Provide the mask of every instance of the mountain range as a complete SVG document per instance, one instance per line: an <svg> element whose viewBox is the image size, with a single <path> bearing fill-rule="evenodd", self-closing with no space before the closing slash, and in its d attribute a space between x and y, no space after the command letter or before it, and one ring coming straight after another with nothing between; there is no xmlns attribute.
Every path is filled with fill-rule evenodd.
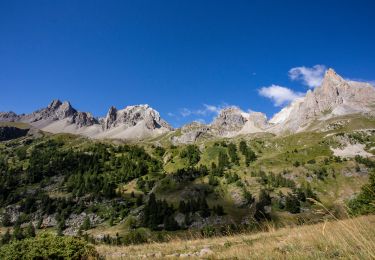
<svg viewBox="0 0 375 260"><path fill-rule="evenodd" d="M106 116L102 118L95 118L91 113L78 111L67 101L54 100L45 108L36 111L30 114L22 114L18 115L13 112L0 112L0 122L24 122L44 131L54 133L69 133L81 135L96 139L115 139L138 140L155 137L172 132L180 131L180 134L170 136L171 140L175 143L191 143L203 136L212 136L231 137L243 134L266 132L277 134L302 132L309 129L313 122L321 122L335 117L352 114L360 114L366 116L375 116L375 88L369 83L345 80L332 69L327 69L321 86L307 92L305 96L298 98L268 120L265 114L258 112L245 112L237 107L229 107L222 109L212 123L207 125L197 122L190 123L179 129L174 129L161 117L159 113L148 105L140 105L128 106L120 110L114 107L110 107Z"/></svg>

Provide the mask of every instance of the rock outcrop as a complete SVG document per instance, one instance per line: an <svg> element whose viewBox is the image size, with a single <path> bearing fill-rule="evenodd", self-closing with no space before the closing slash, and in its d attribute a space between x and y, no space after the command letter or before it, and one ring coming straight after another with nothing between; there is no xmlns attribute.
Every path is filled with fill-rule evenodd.
<svg viewBox="0 0 375 260"><path fill-rule="evenodd" d="M19 116L15 113L11 111L9 112L0 112L0 122L14 122L19 121Z"/></svg>
<svg viewBox="0 0 375 260"><path fill-rule="evenodd" d="M237 107L229 107L224 109L223 109L210 125L212 133L217 136L224 136L229 137L234 136L240 134L246 134L260 132L264 132L268 125L266 115L260 112L253 112L247 113L243 111Z"/></svg>
<svg viewBox="0 0 375 260"><path fill-rule="evenodd" d="M45 131L55 133L67 133L78 134L93 138L109 138L132 139L141 139L158 135L172 130L171 126L161 118L159 113L147 105L129 106L122 110L118 110L113 107L110 108L106 117L100 119L94 118L91 113L76 111L68 101L62 102L59 100L53 100L46 108L40 109L30 114L26 114L18 115L12 112L0 113L0 122L23 122Z"/></svg>
<svg viewBox="0 0 375 260"><path fill-rule="evenodd" d="M210 129L210 127L202 123L195 121L191 123L186 125L181 128L181 135L177 136L173 136L171 139L172 142L176 144L186 144L193 143L200 139L205 138L211 137L211 134L209 133Z"/></svg>
<svg viewBox="0 0 375 260"><path fill-rule="evenodd" d="M375 111L374 107L375 101L375 88L371 84L360 82L346 81L332 69L327 69L321 86L312 91L308 91L305 97L297 99L288 106L275 115L269 122L275 125L268 130L277 133L286 131L293 132L299 132L304 130L315 120L325 120L333 117L351 114L361 114L375 116Z"/></svg>
<svg viewBox="0 0 375 260"><path fill-rule="evenodd" d="M265 114L258 112L245 112L237 107L227 107L221 111L211 124L207 125L196 122L184 126L171 137L172 143L193 143L200 139L207 138L214 136L221 137L232 137L237 135L264 132L269 132L278 134L288 132L293 133L310 129L313 122L321 122L336 117L351 114L360 114L368 116L375 116L375 87L367 83L362 82L348 81L339 76L333 69L327 69L321 86L307 92L305 96L297 99L274 116L271 120L267 121ZM30 114L24 114L18 115L13 112L0 113L0 122L24 122L44 131L55 133L69 133L78 134L94 138L136 139L138 140L156 136L173 131L172 127L162 118L158 112L147 105L128 106L120 110L112 106L105 117L97 119L89 113L77 111L68 101L53 100L47 107L36 111Z"/></svg>
<svg viewBox="0 0 375 260"><path fill-rule="evenodd" d="M194 122L186 125L181 128L181 135L171 137L171 141L176 144L181 143L193 143L200 139L214 137L231 137L242 134L262 132L268 127L267 119L264 113L254 112L247 113L236 107L227 107L220 111L219 115L218 115L209 126L198 122Z"/></svg>
<svg viewBox="0 0 375 260"><path fill-rule="evenodd" d="M11 126L0 126L0 141L4 141L13 139L21 137L26 136L29 130L30 129L23 129Z"/></svg>
<svg viewBox="0 0 375 260"><path fill-rule="evenodd" d="M144 121L146 127L151 130L155 129L164 128L172 130L171 126L165 121L161 118L159 113L148 105L137 105L133 106L129 106L122 110L118 110L114 107L110 108L104 120L104 125L105 129L109 129L117 127L123 125L130 127L137 125L140 121Z"/></svg>

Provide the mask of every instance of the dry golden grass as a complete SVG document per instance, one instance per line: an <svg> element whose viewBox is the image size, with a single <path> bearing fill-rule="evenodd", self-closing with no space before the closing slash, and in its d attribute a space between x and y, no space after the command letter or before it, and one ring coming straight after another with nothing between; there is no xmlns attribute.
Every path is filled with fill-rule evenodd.
<svg viewBox="0 0 375 260"><path fill-rule="evenodd" d="M204 259L333 259L375 259L375 216L371 215L350 219L333 221L312 225L301 226L290 228L283 228L277 230L270 226L269 231L255 234L242 234L225 237L219 237L203 239L187 240L176 240L166 243L153 243L140 245L126 246L109 246L101 245L97 246L98 252L107 259L134 259L145 258L149 259L154 258L178 258L180 254L191 254L190 258L200 258L196 255L204 248L208 248L212 251L210 255L205 255Z"/></svg>

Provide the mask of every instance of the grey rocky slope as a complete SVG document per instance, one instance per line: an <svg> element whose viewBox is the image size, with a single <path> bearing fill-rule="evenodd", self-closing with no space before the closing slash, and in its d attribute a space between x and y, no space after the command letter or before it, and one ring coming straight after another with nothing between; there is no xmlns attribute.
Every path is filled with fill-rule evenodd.
<svg viewBox="0 0 375 260"><path fill-rule="evenodd" d="M351 81L346 81L332 69L327 69L321 86L312 91L308 91L305 96L297 99L288 106L284 108L272 118L268 122L265 114L258 112L253 112L247 113L236 107L230 107L223 109L211 124L197 127L183 127L180 136L171 138L174 143L187 143L194 142L205 134L213 136L230 137L242 134L246 134L260 132L269 132L278 134L287 132L291 133L303 131L309 128L314 122L319 121L323 122L329 119L340 116L354 114L360 114L364 116L375 116L375 88L368 83Z"/></svg>
<svg viewBox="0 0 375 260"><path fill-rule="evenodd" d="M30 114L16 115L14 112L0 113L0 122L21 122L28 123L33 126L47 132L56 133L67 133L78 134L93 138L109 138L132 139L142 139L155 136L172 130L168 123L162 119L157 111L146 105L129 106L121 110L111 107L108 112L107 116L98 120L89 113L78 111L72 107L70 103L66 101L54 100L45 108L36 111Z"/></svg>
<svg viewBox="0 0 375 260"><path fill-rule="evenodd" d="M221 111L211 124L207 125L195 122L189 124L176 131L171 137L172 143L192 143L201 138L207 138L216 136L223 137L232 137L237 135L261 132L283 133L288 132L292 133L307 130L315 121L323 121L339 116L351 114L359 114L367 116L375 116L375 87L367 83L343 80L333 69L327 69L321 86L312 91L308 91L305 96L297 99L274 116L271 120L267 121L265 114L258 112L245 112L237 107L227 107ZM79 134L93 138L144 139L150 137L154 137L174 130L167 122L161 118L159 113L147 105L129 106L121 110L111 107L104 118L96 119L90 113L80 112L73 108L69 102L63 102L55 100L45 108L26 115L18 115L12 112L0 113L0 122L25 122L47 132L57 133L61 132Z"/></svg>
<svg viewBox="0 0 375 260"><path fill-rule="evenodd" d="M291 103L289 106L283 109L273 117L269 122L274 125L267 130L276 133L287 132L298 132L306 130L312 122L326 120L334 117L352 114L361 114L367 116L375 116L375 87L369 84L362 82L346 81L332 69L327 69L321 86L312 91L308 91L305 97L300 98Z"/></svg>
<svg viewBox="0 0 375 260"><path fill-rule="evenodd" d="M243 111L237 107L230 107L223 109L210 125L210 128L213 134L219 136L225 136L229 137L234 136L238 134L245 134L259 132L265 131L263 130L267 128L267 119L264 113L256 112L250 112L248 113Z"/></svg>
<svg viewBox="0 0 375 260"><path fill-rule="evenodd" d="M183 126L180 130L181 134L176 136L176 135L171 137L171 141L176 144L180 144L182 143L184 144L193 143L199 139L212 137L209 126L199 122L194 121L194 122L188 124Z"/></svg>
<svg viewBox="0 0 375 260"><path fill-rule="evenodd" d="M223 109L222 109L218 115L211 124L207 125L197 122L186 125L181 128L181 135L172 137L172 142L177 143L191 143L196 141L200 138L207 138L215 136L222 137L232 137L241 134L247 134L251 133L264 132L267 127L269 126L265 114L258 112L250 112L248 113L243 111L237 107L228 107Z"/></svg>

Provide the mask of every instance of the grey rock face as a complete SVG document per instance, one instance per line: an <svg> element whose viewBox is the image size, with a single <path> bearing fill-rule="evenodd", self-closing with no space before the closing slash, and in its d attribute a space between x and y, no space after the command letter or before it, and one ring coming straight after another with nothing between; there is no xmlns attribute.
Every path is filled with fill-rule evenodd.
<svg viewBox="0 0 375 260"><path fill-rule="evenodd" d="M176 144L181 143L193 143L198 140L205 137L207 138L215 136L222 137L231 137L236 135L243 134L262 132L269 126L265 114L258 112L253 112L247 113L236 107L229 107L223 109L210 125L206 125L198 122L194 122L186 125L181 128L181 135L172 137L171 141Z"/></svg>
<svg viewBox="0 0 375 260"><path fill-rule="evenodd" d="M114 107L110 108L104 121L104 128L109 129L117 127L121 125L122 126L130 127L134 126L141 121L144 121L146 128L152 130L164 127L172 131L172 127L164 120L160 116L158 112L147 105L136 105L134 106L129 106L122 110L118 110Z"/></svg>
<svg viewBox="0 0 375 260"><path fill-rule="evenodd" d="M251 112L248 117L248 121L250 121L254 123L254 126L261 128L259 129L264 129L269 126L268 125L267 118L264 113L258 112Z"/></svg>
<svg viewBox="0 0 375 260"><path fill-rule="evenodd" d="M317 119L322 120L328 119L336 116L359 113L374 116L375 112L374 106L375 102L375 88L371 85L367 83L346 81L336 73L333 69L329 69L326 73L321 86L312 91L308 91L305 97L294 102L288 107L277 114L270 120L278 123L270 130L274 132L281 132L286 131L295 132L302 131L313 121Z"/></svg>
<svg viewBox="0 0 375 260"><path fill-rule="evenodd" d="M0 122L14 122L19 121L19 116L15 113L11 111L9 112L0 112Z"/></svg>
<svg viewBox="0 0 375 260"><path fill-rule="evenodd" d="M13 139L21 137L26 136L29 130L30 129L21 129L16 127L4 126L5 127L0 126L0 141L10 140Z"/></svg>
<svg viewBox="0 0 375 260"><path fill-rule="evenodd" d="M212 123L211 128L212 133L217 136L234 136L240 134L245 134L259 132L263 132L268 126L267 119L264 113L258 112L253 112L247 113L236 107L230 107L222 110Z"/></svg>
<svg viewBox="0 0 375 260"><path fill-rule="evenodd" d="M24 122L31 123L43 120L50 120L52 121L57 120L61 120L70 117L74 116L77 112L71 105L70 103L66 101L63 103L59 100L53 100L47 107L36 111L30 114L21 116L20 121Z"/></svg>
<svg viewBox="0 0 375 260"><path fill-rule="evenodd" d="M121 138L119 139L145 138L151 135L160 134L173 129L166 121L161 118L159 113L147 105L129 106L122 110L118 110L114 107L110 108L106 117L98 120L89 113L78 111L72 107L68 101L62 102L59 100L53 100L46 108L40 109L30 114L22 115L18 115L12 112L0 113L0 122L25 122L39 129L54 133L68 133L79 134L95 138ZM129 129L139 124L137 123L143 123L135 129L127 131Z"/></svg>
<svg viewBox="0 0 375 260"><path fill-rule="evenodd" d="M204 137L208 137L210 135L209 132L210 128L206 125L199 122L193 122L191 123L186 125L181 128L181 135L172 137L172 142L176 144L182 143L184 144L193 143L199 139Z"/></svg>
<svg viewBox="0 0 375 260"><path fill-rule="evenodd" d="M75 124L80 127L87 126L91 126L97 124L99 124L98 120L91 115L91 113L81 112L76 112L73 116L69 122L72 122L70 123Z"/></svg>
<svg viewBox="0 0 375 260"><path fill-rule="evenodd" d="M115 122L117 118L117 109L113 106L111 106L107 114L106 118L103 119L102 123L104 127L104 129L110 129L111 127Z"/></svg>
<svg viewBox="0 0 375 260"><path fill-rule="evenodd" d="M228 132L239 131L245 124L247 120L243 114L243 111L236 107L230 107L223 109L220 113L211 124L212 129L216 130L219 135L220 135L224 134Z"/></svg>

